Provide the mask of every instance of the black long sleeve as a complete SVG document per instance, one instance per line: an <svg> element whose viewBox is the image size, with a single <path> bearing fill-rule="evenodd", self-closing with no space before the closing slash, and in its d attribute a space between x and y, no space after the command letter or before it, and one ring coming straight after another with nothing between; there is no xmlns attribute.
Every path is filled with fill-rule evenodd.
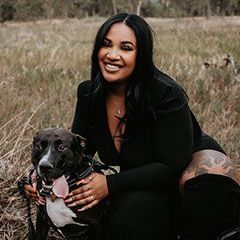
<svg viewBox="0 0 240 240"><path fill-rule="evenodd" d="M88 81L83 81L78 87L77 96L77 100L71 131L84 137L87 141L85 152L85 153L93 156L94 155L96 151L96 147L92 138L91 134L91 130L93 127L91 123L91 121L88 114L87 113L87 104L86 99L89 93L89 86L90 82Z"/></svg>
<svg viewBox="0 0 240 240"><path fill-rule="evenodd" d="M192 150L192 129L190 111L186 103L182 109L164 116L156 120L153 129L153 146L145 146L147 147L151 147L154 152L155 159L151 159L152 163L136 168L119 173L119 174L107 176L109 190L111 194L117 193L118 191L129 190L161 190L168 189L176 185L176 181L183 170L191 160Z"/></svg>
<svg viewBox="0 0 240 240"><path fill-rule="evenodd" d="M103 128L94 127L92 123L92 118L89 114L89 109L86 104L87 94L89 90L90 83L87 81L80 84L78 90L78 99L72 129L72 131L85 137L88 141L87 146L86 153L92 155L97 151L102 161L108 164L113 165L119 164L121 169L120 174L111 175L107 176L107 180L110 194L114 194L119 191L140 190L149 190L160 191L173 188L176 184L179 176L188 163L191 161L193 141L193 135L191 113L184 94L182 90L177 86L171 87L165 94L165 98L169 100L164 102L158 100L158 93L156 94L156 102L160 103L157 107L157 113L155 119L150 120L146 120L130 143L125 143L126 147L126 151L124 155L124 161L117 162L118 155L114 149L114 145L111 138L106 135L106 130L102 131ZM148 129L148 135L145 135L146 129Z"/></svg>

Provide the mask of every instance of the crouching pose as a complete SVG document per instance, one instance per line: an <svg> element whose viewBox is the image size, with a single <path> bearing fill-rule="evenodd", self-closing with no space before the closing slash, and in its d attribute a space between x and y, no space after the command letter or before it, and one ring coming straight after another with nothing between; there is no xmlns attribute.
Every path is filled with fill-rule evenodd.
<svg viewBox="0 0 240 240"><path fill-rule="evenodd" d="M234 167L222 149L215 140L203 133L188 104L188 99L185 92L179 84L171 78L157 69L153 62L153 46L152 35L149 25L138 15L122 13L111 17L104 22L97 33L92 54L91 80L81 82L78 88L78 96L72 128L72 132L80 135L87 139L85 153L93 156L96 152L103 163L110 165L120 166L120 173L109 175L93 173L90 182L87 177L84 184L71 192L65 200L66 204L77 207L81 212L93 207L107 197L111 198L108 215L101 223L102 239L111 240L153 240L157 239L168 240L178 239L189 240L207 240L226 239L229 235L238 239L240 187L233 179ZM36 199L36 191L29 185L25 185L25 194ZM179 192L179 178L181 187ZM93 195L94 199L89 198Z"/></svg>
<svg viewBox="0 0 240 240"><path fill-rule="evenodd" d="M240 187L235 180L238 179L238 172L236 172L235 166L215 140L206 135L202 135L202 144L193 154L193 159L183 173L180 179L180 187L182 191L182 202L180 216L181 224L180 226L182 239L204 239L208 240L219 239L224 239L235 240L240 239Z"/></svg>

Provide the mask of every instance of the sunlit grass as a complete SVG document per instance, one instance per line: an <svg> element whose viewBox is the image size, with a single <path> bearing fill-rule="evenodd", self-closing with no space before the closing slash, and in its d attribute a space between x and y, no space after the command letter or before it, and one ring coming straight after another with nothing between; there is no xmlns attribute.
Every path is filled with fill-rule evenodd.
<svg viewBox="0 0 240 240"><path fill-rule="evenodd" d="M0 108L1 115L0 122L0 188L1 192L0 225L0 239L26 239L26 212L23 204L17 194L16 183L18 179L27 169L30 164L30 146L33 134L40 129L51 126L59 126L70 128L75 106L77 85L81 81L89 79L90 74L91 52L95 34L103 19L73 20L59 20L23 23L8 23L0 26ZM155 33L154 59L157 66L177 80L184 88L189 96L191 106L204 131L215 137L221 144L238 167L240 163L240 85L240 40L240 20L235 18L214 20L194 19L161 20L155 19L148 19ZM224 58L228 55L235 61L224 68ZM209 63L209 68L204 67L204 63Z"/></svg>

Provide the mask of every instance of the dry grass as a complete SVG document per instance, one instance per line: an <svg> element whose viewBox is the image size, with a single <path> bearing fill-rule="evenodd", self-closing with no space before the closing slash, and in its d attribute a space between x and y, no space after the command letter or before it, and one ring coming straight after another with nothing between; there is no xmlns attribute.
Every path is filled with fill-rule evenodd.
<svg viewBox="0 0 240 240"><path fill-rule="evenodd" d="M16 182L27 169L30 164L30 146L33 133L44 127L55 126L70 127L76 98L76 89L80 80L90 79L90 59L93 40L97 30L103 19L73 20L58 20L23 23L7 23L0 26L0 37L1 41L0 50L0 108L1 112L0 125L0 189L1 193L0 206L0 238L5 240L10 239L26 239L26 210L17 193ZM238 167L240 167L240 70L239 64L240 60L240 18L218 18L209 20L201 19L147 19L155 31L155 61L158 67L172 76L184 87L190 98L190 104L205 131L211 135L217 138ZM224 59L229 54L234 61L224 68ZM50 239L58 239L53 235Z"/></svg>

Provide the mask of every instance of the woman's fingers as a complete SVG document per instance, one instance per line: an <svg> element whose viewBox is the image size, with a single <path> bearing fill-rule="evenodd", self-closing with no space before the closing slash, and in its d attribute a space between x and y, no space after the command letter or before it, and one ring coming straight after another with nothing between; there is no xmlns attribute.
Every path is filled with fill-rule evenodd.
<svg viewBox="0 0 240 240"><path fill-rule="evenodd" d="M90 203L79 209L77 210L79 211L83 211L88 209L91 208L99 203L99 200L95 200Z"/></svg>
<svg viewBox="0 0 240 240"><path fill-rule="evenodd" d="M24 186L25 195L29 198L32 198L34 200L38 199L38 196L36 187L34 187L29 184L25 185Z"/></svg>
<svg viewBox="0 0 240 240"><path fill-rule="evenodd" d="M94 175L94 173L92 174L87 177L83 179L82 179L76 183L77 185L86 184L90 183L94 178L95 173Z"/></svg>
<svg viewBox="0 0 240 240"><path fill-rule="evenodd" d="M69 196L71 196L77 194L82 193L91 189L92 189L95 183L94 179L95 179L98 174L94 173L92 173L92 174L81 180L77 182L77 185L81 186L80 187L72 191Z"/></svg>
<svg viewBox="0 0 240 240"><path fill-rule="evenodd" d="M38 171L34 170L31 175L31 182L33 186L35 185L36 187L37 183L37 172Z"/></svg>
<svg viewBox="0 0 240 240"><path fill-rule="evenodd" d="M46 199L43 197L39 196L38 200L37 198L36 204L40 205L44 205L46 203Z"/></svg>
<svg viewBox="0 0 240 240"><path fill-rule="evenodd" d="M92 207L98 203L104 198L108 195L108 190L107 185L106 178L103 174L94 173L89 176L81 180L76 184L80 186L78 188L74 190L69 194L67 199L65 199L65 203L70 207L78 206L82 206L83 207L78 210L82 211Z"/></svg>
<svg viewBox="0 0 240 240"><path fill-rule="evenodd" d="M67 204L67 206L72 207L80 205L86 205L92 203L94 201L98 201L96 200L94 195L90 195L90 196L83 198L79 200L76 200L69 204Z"/></svg>
<svg viewBox="0 0 240 240"><path fill-rule="evenodd" d="M33 185L27 184L24 185L24 190L25 194L27 197L32 199L36 201L38 199L37 188L37 174L36 170L34 170L31 175L31 184Z"/></svg>
<svg viewBox="0 0 240 240"><path fill-rule="evenodd" d="M90 189L86 191L81 193L72 195L68 198L65 200L66 205L67 204L75 201L76 202L79 200L89 197L92 195L93 195L93 191L94 190Z"/></svg>
<svg viewBox="0 0 240 240"><path fill-rule="evenodd" d="M37 196L37 192L36 188L35 188L29 184L25 184L27 185L24 185L24 191L28 194L36 194Z"/></svg>
<svg viewBox="0 0 240 240"><path fill-rule="evenodd" d="M92 185L88 184L84 184L84 185L72 191L69 195L70 196L76 195L82 193L86 192L92 189L93 188Z"/></svg>

